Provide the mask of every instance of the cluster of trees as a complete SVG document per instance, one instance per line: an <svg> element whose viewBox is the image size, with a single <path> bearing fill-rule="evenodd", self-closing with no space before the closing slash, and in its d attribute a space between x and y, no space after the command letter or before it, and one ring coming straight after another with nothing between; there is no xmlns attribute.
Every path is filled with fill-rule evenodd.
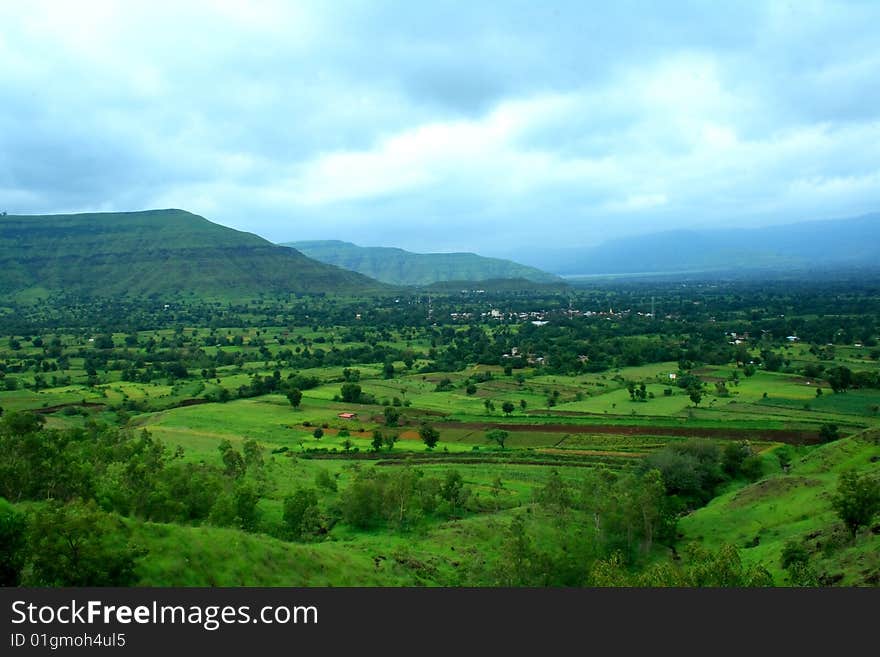
<svg viewBox="0 0 880 657"><path fill-rule="evenodd" d="M587 581L590 565L601 559L617 555L630 567L650 556L655 542L670 545L674 542L679 507L666 493L661 474L656 470L640 473L622 473L600 468L576 480L567 480L553 469L535 495L539 513L518 513L506 530L500 550L500 558L488 567L488 573L478 573L473 576L487 578L497 586L583 586Z"/></svg>
<svg viewBox="0 0 880 657"><path fill-rule="evenodd" d="M337 522L342 522L359 529L385 528L403 531L411 529L428 516L444 518L456 517L469 510L470 492L458 470L450 470L441 478L427 475L418 468L405 466L397 468L381 469L358 469L351 483L332 501L321 508L318 491L313 488L300 487L283 501L284 536L293 540L314 540L324 534ZM336 481L323 470L323 476L316 479L317 486L336 492Z"/></svg>
<svg viewBox="0 0 880 657"><path fill-rule="evenodd" d="M661 473L666 492L680 509L691 509L701 506L714 497L719 485L736 478L744 478L753 482L763 475L763 461L747 441L731 441L722 448L715 442L704 440L692 440L687 442L670 444L646 457L641 467L646 471L654 469Z"/></svg>
<svg viewBox="0 0 880 657"><path fill-rule="evenodd" d="M89 422L84 427L61 430L44 428L44 417L26 412L5 414L0 420L0 496L14 502L28 500L42 503L24 520L32 536L28 544L35 552L65 545L77 554L89 552L75 547L81 540L102 555L104 547L119 544L118 532L125 533L118 517L125 516L163 522L190 523L206 522L255 532L259 521L257 503L267 490L262 449L253 441L244 441L242 454L226 441L219 444L222 466L184 461L182 449L171 451L145 431L133 433ZM64 579L72 585L107 585L107 580L94 578L86 566ZM56 585L61 574L45 575L46 567L33 563L35 581ZM120 585L127 585L130 569L116 566ZM42 534L53 536L52 542Z"/></svg>
<svg viewBox="0 0 880 657"><path fill-rule="evenodd" d="M7 502L0 497L0 586L131 586L137 583L136 567L147 552L131 540L131 531L118 516L101 511L94 502L71 501L67 503L49 501L27 513L17 511Z"/></svg>

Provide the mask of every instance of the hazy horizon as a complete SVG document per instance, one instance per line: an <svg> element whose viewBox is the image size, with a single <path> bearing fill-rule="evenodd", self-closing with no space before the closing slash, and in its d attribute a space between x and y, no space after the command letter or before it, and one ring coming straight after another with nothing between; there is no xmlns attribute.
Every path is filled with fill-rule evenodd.
<svg viewBox="0 0 880 657"><path fill-rule="evenodd" d="M0 209L15 214L121 211L176 207L277 242L336 239L366 246L394 246L417 252L472 252L505 258L524 245L587 246L615 237L671 230L761 226L856 216L880 210L880 149L867 147L880 142L880 55L876 49L880 4L754 2L725 7L707 1L670 4L507 3L501 5L375 3L95 2L67 4L45 2L1 6L0 74L5 97L0 109Z"/></svg>

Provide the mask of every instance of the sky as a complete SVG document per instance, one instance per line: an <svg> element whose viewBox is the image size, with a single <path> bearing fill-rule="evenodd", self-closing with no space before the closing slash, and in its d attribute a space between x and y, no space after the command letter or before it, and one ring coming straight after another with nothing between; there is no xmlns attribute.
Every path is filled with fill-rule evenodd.
<svg viewBox="0 0 880 657"><path fill-rule="evenodd" d="M673 229L766 225L851 216L880 210L880 2L519 2L511 0L484 2L300 2L31 0L0 3L0 210L21 214L180 208L275 241L335 239L421 251L468 251L503 256L536 246L591 246L610 238Z"/></svg>

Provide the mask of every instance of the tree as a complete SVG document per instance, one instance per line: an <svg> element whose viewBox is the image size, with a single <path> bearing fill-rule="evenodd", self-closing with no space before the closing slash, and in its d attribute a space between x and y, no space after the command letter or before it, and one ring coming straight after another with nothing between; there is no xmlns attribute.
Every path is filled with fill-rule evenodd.
<svg viewBox="0 0 880 657"><path fill-rule="evenodd" d="M371 446L374 452L378 452L382 447L384 443L384 437L382 433L378 429L373 431Z"/></svg>
<svg viewBox="0 0 880 657"><path fill-rule="evenodd" d="M520 407L524 413L527 407L527 402L525 399L521 399L519 403Z"/></svg>
<svg viewBox="0 0 880 657"><path fill-rule="evenodd" d="M486 432L486 439L493 442L497 443L503 450L505 446L505 442L509 435L507 431L502 430L498 429L494 429Z"/></svg>
<svg viewBox="0 0 880 657"><path fill-rule="evenodd" d="M453 513L459 508L463 507L467 499L469 490L464 487L464 481L460 473L456 470L450 470L446 475L440 490L440 494L441 498L448 502Z"/></svg>
<svg viewBox="0 0 880 657"><path fill-rule="evenodd" d="M512 414L515 410L515 406L513 402L509 401L504 401L502 405L502 411L508 416Z"/></svg>
<svg viewBox="0 0 880 657"><path fill-rule="evenodd" d="M535 556L531 541L526 530L525 519L520 515L515 515L505 534L501 549L501 555L496 576L498 585L503 586L524 586L532 583L533 560Z"/></svg>
<svg viewBox="0 0 880 657"><path fill-rule="evenodd" d="M330 472L322 468L317 470L315 477L315 484L321 489L332 492L336 492L338 487L337 481L334 476L330 474Z"/></svg>
<svg viewBox="0 0 880 657"><path fill-rule="evenodd" d="M472 395L476 393L477 392L477 388L475 384L473 383L468 383L465 390L467 395Z"/></svg>
<svg viewBox="0 0 880 657"><path fill-rule="evenodd" d="M243 446L244 456L244 461L247 468L251 469L260 468L264 465L263 454L263 448L253 439L244 440Z"/></svg>
<svg viewBox="0 0 880 657"><path fill-rule="evenodd" d="M351 382L348 382L341 385L340 392L342 400L347 403L356 403L360 401L362 390L359 384Z"/></svg>
<svg viewBox="0 0 880 657"><path fill-rule="evenodd" d="M145 551L129 543L129 531L119 518L98 510L94 503L85 504L78 502L65 505L52 503L36 512L31 519L28 546L32 569L30 585L60 587L133 586L137 581L135 567Z"/></svg>
<svg viewBox="0 0 880 657"><path fill-rule="evenodd" d="M385 379L390 379L394 377L395 373L395 369L393 363L389 361L384 364L383 370L383 374Z"/></svg>
<svg viewBox="0 0 880 657"><path fill-rule="evenodd" d="M547 480L542 488L538 489L536 493L537 501L544 506L549 508L560 514L571 505L572 500L569 488L563 480L555 468L549 474Z"/></svg>
<svg viewBox="0 0 880 657"><path fill-rule="evenodd" d="M291 406L296 409L300 406L302 398L302 393L299 389L295 388L289 391L286 396Z"/></svg>
<svg viewBox="0 0 880 657"><path fill-rule="evenodd" d="M236 479L241 477L245 474L246 466L244 459L240 453L232 447L231 442L225 439L218 445L218 449L221 453L222 459L224 466L224 473L228 476Z"/></svg>
<svg viewBox="0 0 880 657"><path fill-rule="evenodd" d="M638 512L641 517L644 540L643 549L645 553L650 553L657 526L662 516L664 508L665 488L660 471L653 468L643 475L639 485L636 489L634 499Z"/></svg>
<svg viewBox="0 0 880 657"><path fill-rule="evenodd" d="M699 388L693 387L688 389L689 398L693 402L695 406L698 406L702 399L702 394Z"/></svg>
<svg viewBox="0 0 880 657"><path fill-rule="evenodd" d="M11 587L20 585L21 572L24 566L27 552L27 524L25 515L18 512L2 498L0 498L0 587Z"/></svg>
<svg viewBox="0 0 880 657"><path fill-rule="evenodd" d="M485 399L484 402L484 406L488 414L489 414L496 409L493 403L490 399Z"/></svg>
<svg viewBox="0 0 880 657"><path fill-rule="evenodd" d="M283 520L287 534L295 540L300 540L304 537L315 534L320 528L320 520L317 493L312 489L298 488L293 494L285 498L283 505Z"/></svg>
<svg viewBox="0 0 880 657"><path fill-rule="evenodd" d="M313 437L318 440L319 440L323 437L324 433L323 429L320 427L318 427L314 429L313 433Z"/></svg>
<svg viewBox="0 0 880 657"><path fill-rule="evenodd" d="M828 382L834 393L844 392L852 385L852 371L848 368L844 366L839 366L830 370L827 376Z"/></svg>
<svg viewBox="0 0 880 657"><path fill-rule="evenodd" d="M860 475L855 471L850 470L843 473L839 476L837 491L832 497L832 506L851 533L855 537L860 527L868 525L871 521L874 515L880 512L880 479L873 478L868 474Z"/></svg>
<svg viewBox="0 0 880 657"><path fill-rule="evenodd" d="M439 440L439 432L434 428L426 423L421 425L418 433L429 450L432 450L436 445Z"/></svg>
<svg viewBox="0 0 880 657"><path fill-rule="evenodd" d="M235 512L235 521L240 528L246 531L256 531L259 521L260 513L257 507L260 497L259 492L254 484L249 481L244 481L237 484L233 492L232 499Z"/></svg>
<svg viewBox="0 0 880 657"><path fill-rule="evenodd" d="M400 416L400 411L396 408L392 406L385 406L384 412L385 422L386 426L392 427L397 426Z"/></svg>
<svg viewBox="0 0 880 657"><path fill-rule="evenodd" d="M819 433L820 438L823 443L830 442L836 440L840 437L838 428L836 424L822 424Z"/></svg>

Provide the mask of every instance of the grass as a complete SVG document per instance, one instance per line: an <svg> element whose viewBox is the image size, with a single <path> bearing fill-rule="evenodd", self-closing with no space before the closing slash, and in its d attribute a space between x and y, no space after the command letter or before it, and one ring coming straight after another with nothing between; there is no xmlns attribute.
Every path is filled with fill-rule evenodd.
<svg viewBox="0 0 880 657"><path fill-rule="evenodd" d="M812 552L811 563L821 575L843 585L880 581L880 535L867 531L852 541L845 532L830 503L840 473L849 469L876 473L880 451L875 432L867 432L813 449L794 461L789 473L776 473L746 487L717 497L706 506L683 518L679 524L684 543L695 541L713 549L727 543L740 547L744 561L762 563L769 569L778 585L787 583L781 564L782 551L787 541L804 542Z"/></svg>

